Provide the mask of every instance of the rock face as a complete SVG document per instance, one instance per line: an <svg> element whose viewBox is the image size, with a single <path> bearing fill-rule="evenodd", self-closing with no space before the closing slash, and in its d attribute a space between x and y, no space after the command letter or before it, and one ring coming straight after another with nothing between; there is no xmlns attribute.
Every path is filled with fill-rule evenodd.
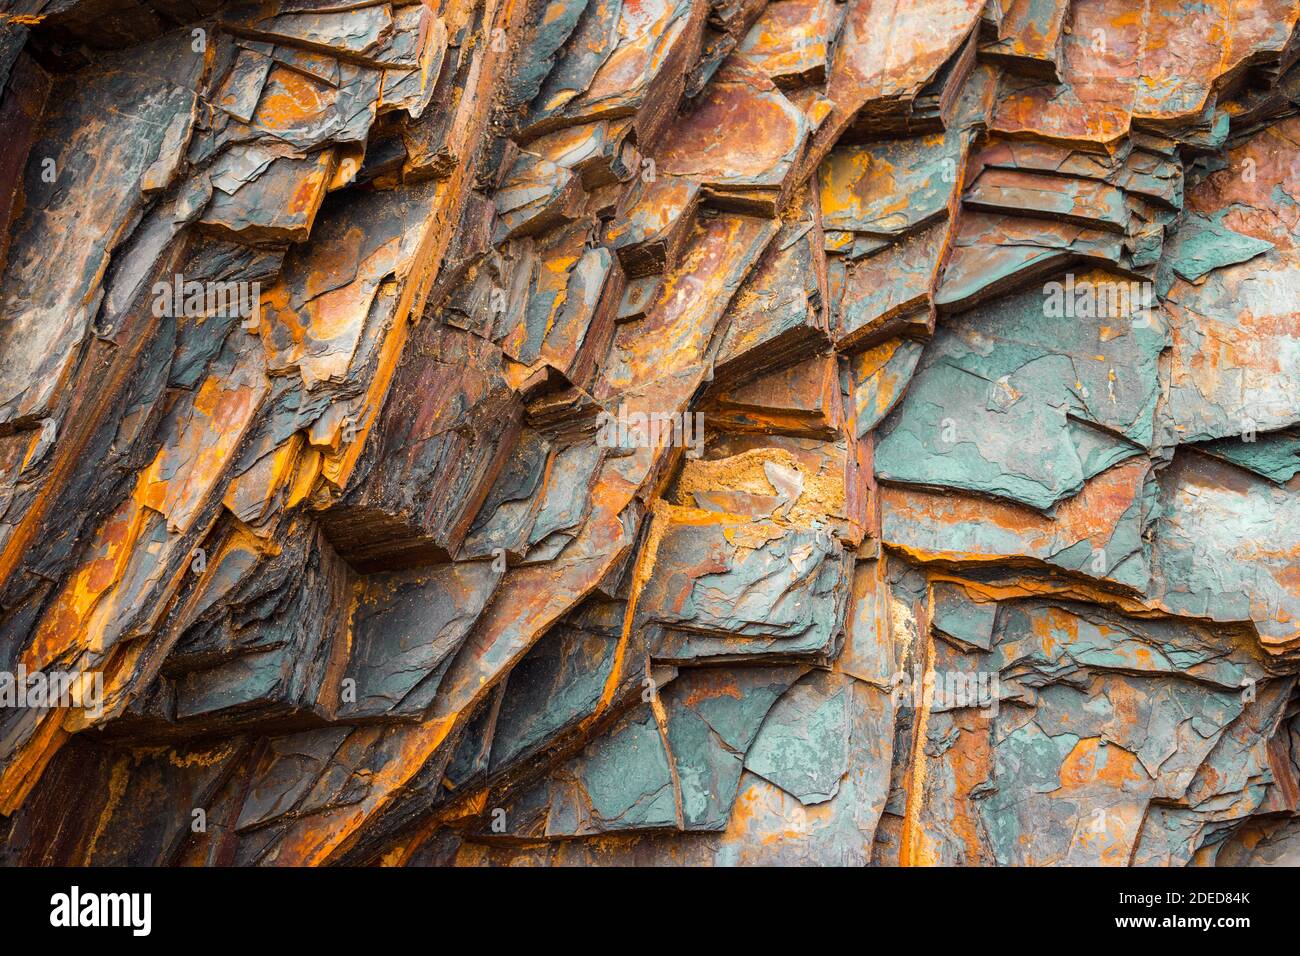
<svg viewBox="0 0 1300 956"><path fill-rule="evenodd" d="M1300 3L1288 0L432 0L12 0L0 19L0 860L11 865L496 865L501 864L1186 865L1295 863L1300 842Z"/></svg>

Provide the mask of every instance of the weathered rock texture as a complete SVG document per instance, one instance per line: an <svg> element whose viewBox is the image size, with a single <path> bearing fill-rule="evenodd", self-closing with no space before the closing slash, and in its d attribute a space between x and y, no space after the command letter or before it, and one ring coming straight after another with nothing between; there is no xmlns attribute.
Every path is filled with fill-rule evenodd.
<svg viewBox="0 0 1300 956"><path fill-rule="evenodd" d="M0 859L13 864L1274 864L1300 859L1300 4L1289 0L286 0L7 0L0 26L0 667ZM58 707L18 706L34 675L80 675Z"/></svg>

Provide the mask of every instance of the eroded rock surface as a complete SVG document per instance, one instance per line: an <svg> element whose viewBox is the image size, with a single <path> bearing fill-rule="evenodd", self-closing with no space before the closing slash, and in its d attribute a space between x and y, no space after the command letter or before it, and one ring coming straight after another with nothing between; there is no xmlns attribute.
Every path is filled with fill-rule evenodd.
<svg viewBox="0 0 1300 956"><path fill-rule="evenodd" d="M1295 865L1300 838L1300 2L1073 0L14 0L0 17L0 862L8 864L263 865Z"/></svg>

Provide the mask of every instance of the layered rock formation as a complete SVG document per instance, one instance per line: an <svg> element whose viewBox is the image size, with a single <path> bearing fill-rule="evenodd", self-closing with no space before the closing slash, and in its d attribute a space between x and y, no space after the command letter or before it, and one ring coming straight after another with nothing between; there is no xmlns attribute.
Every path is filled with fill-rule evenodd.
<svg viewBox="0 0 1300 956"><path fill-rule="evenodd" d="M316 865L824 864L828 865L1273 864L1300 860L1300 4L1289 0L424 0L9 0L0 22L0 698L0 859L9 864Z"/></svg>

